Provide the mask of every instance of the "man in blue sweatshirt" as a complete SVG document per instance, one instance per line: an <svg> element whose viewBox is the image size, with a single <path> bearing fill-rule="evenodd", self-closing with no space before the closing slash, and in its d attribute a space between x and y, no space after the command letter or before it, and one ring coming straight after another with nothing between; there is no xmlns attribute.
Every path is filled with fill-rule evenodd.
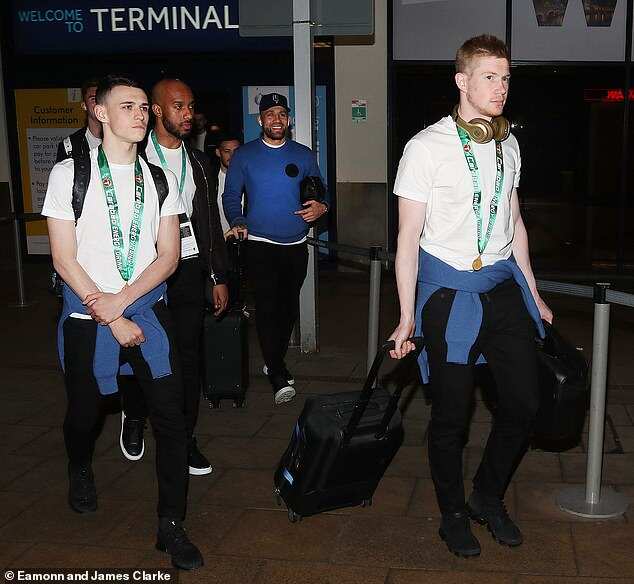
<svg viewBox="0 0 634 584"><path fill-rule="evenodd" d="M552 322L553 314L539 295L530 263L527 234L520 212L517 193L521 167L519 146L502 114L509 88L510 64L506 45L494 36L484 35L467 40L457 52L455 81L459 92L459 103L453 113L421 131L408 142L400 162L394 190L399 199L399 228L396 272L401 314L399 323L391 338L396 341L392 357L400 358L413 349L409 339L415 331L424 337L425 348L419 360L423 381L431 380L432 407L428 438L429 462L442 519L439 533L451 552L464 557L480 555L480 545L470 528L469 518L487 525L495 540L506 546L519 546L523 541L522 533L508 515L503 502L506 487L525 449L539 402L535 334L544 335L542 319ZM481 462L473 480L473 492L465 504L462 464L462 453L471 412L474 365L486 360L497 383L498 399L494 422Z"/></svg>
<svg viewBox="0 0 634 584"><path fill-rule="evenodd" d="M277 93L262 95L259 105L259 121L263 136L246 144L236 151L227 175L223 197L223 206L234 235L248 236L247 269L255 292L256 326L265 364L264 371L272 385L275 403L280 404L292 400L295 395L294 380L285 363L285 357L293 327L299 313L299 295L307 270L307 250L306 235L311 224L329 210L325 202L316 200L300 203L300 185L303 179L310 176L321 178L315 155L309 148L287 138L290 110L285 96ZM244 191L248 201L248 213L243 217L241 202Z"/></svg>

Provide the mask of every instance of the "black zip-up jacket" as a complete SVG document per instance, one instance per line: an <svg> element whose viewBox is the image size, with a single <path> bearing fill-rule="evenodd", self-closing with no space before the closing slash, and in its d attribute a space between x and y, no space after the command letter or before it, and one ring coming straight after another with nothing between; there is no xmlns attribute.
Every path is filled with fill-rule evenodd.
<svg viewBox="0 0 634 584"><path fill-rule="evenodd" d="M199 259L202 265L202 269L206 272L214 285L227 283L227 275L228 261L226 247L221 225L217 201L218 180L217 172L213 172L212 163L207 155L183 142L192 167L194 183L196 188L193 200L193 212L191 218L199 249Z"/></svg>

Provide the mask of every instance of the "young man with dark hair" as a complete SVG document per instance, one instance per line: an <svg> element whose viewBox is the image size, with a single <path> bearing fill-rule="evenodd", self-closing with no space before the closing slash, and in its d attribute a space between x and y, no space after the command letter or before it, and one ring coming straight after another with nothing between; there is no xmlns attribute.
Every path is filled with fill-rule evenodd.
<svg viewBox="0 0 634 584"><path fill-rule="evenodd" d="M227 262L226 251L217 203L217 180L209 159L204 153L190 147L186 141L192 130L192 120L195 110L194 97L188 85L178 79L162 79L152 89L152 109L156 119L155 128L150 132L145 152L148 161L174 173L178 180L178 187L186 213L181 220L183 234L193 232L196 249L183 244L181 251L181 261L177 271L167 280L167 295L174 325L175 338L182 366L185 398L184 406L188 443L188 472L193 475L204 475L212 472L211 464L198 448L194 432L198 417L201 387L200 370L200 341L203 323L205 296L212 298L216 316L225 311L229 299L226 281ZM127 383L123 394L124 410L122 414L121 447L126 458L137 461L142 456L144 443L145 407L142 392L136 383Z"/></svg>
<svg viewBox="0 0 634 584"><path fill-rule="evenodd" d="M222 134L218 141L215 151L218 169L217 177L218 181L218 192L217 201L220 213L220 219L224 235L230 230L230 225L226 218L222 204L222 196L224 192L227 171L233 156L242 143L240 136L228 132Z"/></svg>
<svg viewBox="0 0 634 584"><path fill-rule="evenodd" d="M97 80L93 79L89 79L84 82L81 89L82 97L81 107L86 113L86 122L85 127L78 130L61 141L58 145L56 160L57 163L71 156L73 152L78 153L87 153L92 149L97 147L101 144L102 134L102 127L94 112L95 104L95 96L97 88Z"/></svg>
<svg viewBox="0 0 634 584"><path fill-rule="evenodd" d="M165 281L175 270L179 262L180 246L178 214L183 210L174 175L166 173L168 192L162 206L151 168L138 156L137 145L146 134L149 106L147 96L137 83L127 78L108 76L99 82L96 94L95 116L103 124L103 144L90 152L91 175L80 218L75 222L73 195L74 158L70 158L55 165L51 173L42 213L47 219L54 266L64 281L63 294L64 303L58 329L58 344L68 400L64 429L64 437L69 460L69 504L78 514L97 510L97 497L92 466L94 448L102 415L102 396L116 392L118 373L133 373L142 385L157 444L156 467L159 487L157 548L170 554L174 565L185 570L200 567L203 562L200 552L189 540L182 526L186 510L187 488L187 441L182 407L183 391L178 361L174 357L170 315L165 304Z"/></svg>
<svg viewBox="0 0 634 584"><path fill-rule="evenodd" d="M440 534L451 552L464 557L480 555L480 544L470 530L469 517L487 526L498 543L517 547L523 540L520 530L508 516L502 500L513 471L525 449L539 402L535 334L543 334L542 318L550 322L553 314L539 296L530 262L527 233L521 217L517 193L521 164L518 144L502 114L509 90L510 62L504 42L487 34L467 40L457 53L455 81L459 91L459 103L453 113L415 135L406 145L398 170L394 191L399 198L399 227L396 270L401 316L393 337L396 347L391 356L401 358L414 348L407 339L415 333L424 337L425 348L419 360L423 381L431 380L432 406L428 443L431 472L442 516ZM473 392L473 366L486 360L497 383L499 398L492 429L466 505L461 464Z"/></svg>
<svg viewBox="0 0 634 584"><path fill-rule="evenodd" d="M258 120L263 132L262 137L245 144L236 151L229 167L223 197L224 209L234 236L248 233L248 274L255 291L256 327L265 364L264 370L272 386L275 404L291 401L295 397L294 380L285 363L285 357L293 327L299 312L299 293L307 271L307 250L306 237L310 224L328 211L324 201L311 200L300 203L300 185L303 179L309 176L321 177L316 157L310 149L287 138L290 111L285 95L272 93L261 96ZM242 210L242 196L244 191L248 197L248 209L245 217Z"/></svg>

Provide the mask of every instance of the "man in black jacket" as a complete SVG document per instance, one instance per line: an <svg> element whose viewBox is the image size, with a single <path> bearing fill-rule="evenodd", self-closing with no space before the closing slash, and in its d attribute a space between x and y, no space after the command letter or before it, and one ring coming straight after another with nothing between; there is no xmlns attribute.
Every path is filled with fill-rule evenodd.
<svg viewBox="0 0 634 584"><path fill-rule="evenodd" d="M97 147L102 142L102 128L101 123L96 117L94 112L95 104L95 98L97 87L97 80L89 79L84 82L81 88L82 96L81 108L86 112L86 125L61 141L58 145L56 159L56 163L72 156L72 152L86 154L92 149Z"/></svg>
<svg viewBox="0 0 634 584"><path fill-rule="evenodd" d="M228 298L226 281L227 257L217 203L217 174L213 172L210 160L205 154L187 145L186 139L191 132L194 109L194 99L191 89L182 81L174 79L162 79L152 89L152 110L156 118L155 128L149 134L145 151L147 160L175 174L186 213L181 216L181 261L178 269L168 281L168 305L172 314L176 336L176 343L181 359L185 392L185 413L189 444L189 471L193 476L211 473L211 465L197 447L194 431L198 415L200 396L200 339L202 330L205 296L211 297L216 316L226 309ZM129 385L123 392L124 407L120 444L125 457L134 461L142 457L144 448L143 431L145 420L143 400L136 386Z"/></svg>

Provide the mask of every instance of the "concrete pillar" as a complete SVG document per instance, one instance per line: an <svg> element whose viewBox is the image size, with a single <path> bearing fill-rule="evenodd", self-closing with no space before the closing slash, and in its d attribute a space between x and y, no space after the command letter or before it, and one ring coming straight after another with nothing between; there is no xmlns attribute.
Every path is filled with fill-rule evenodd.
<svg viewBox="0 0 634 584"><path fill-rule="evenodd" d="M336 188L337 192L337 230L338 242L367 248L374 244L386 248L387 236L387 5L387 0L375 0L375 36L356 39L347 38L335 41L336 132L337 164ZM367 99L367 122L352 122L352 99Z"/></svg>

